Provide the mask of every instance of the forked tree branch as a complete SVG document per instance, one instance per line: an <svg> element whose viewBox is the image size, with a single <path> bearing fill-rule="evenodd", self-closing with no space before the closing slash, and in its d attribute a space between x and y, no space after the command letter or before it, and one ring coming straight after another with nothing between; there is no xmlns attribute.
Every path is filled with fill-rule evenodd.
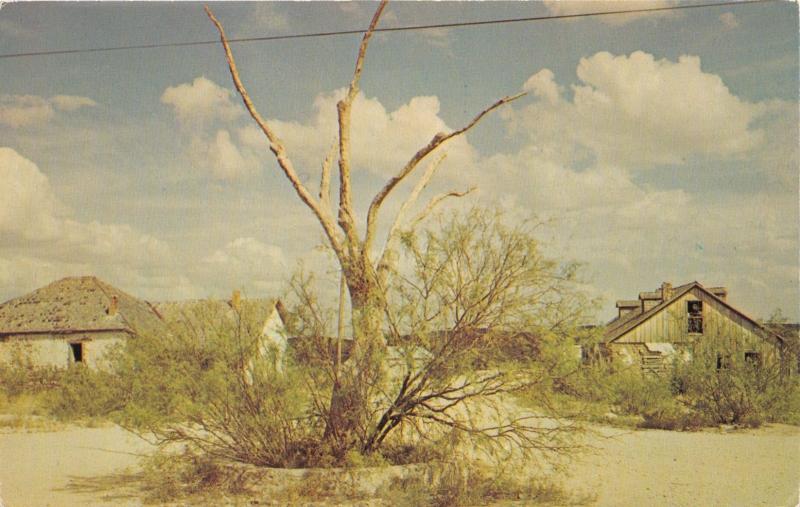
<svg viewBox="0 0 800 507"><path fill-rule="evenodd" d="M344 251L337 235L336 229L330 218L324 214L316 201L301 182L286 152L285 148L275 133L258 112L240 78L236 63L223 28L221 24L208 6L203 6L206 14L218 30L225 53L229 69L235 86L248 112L270 142L270 149L274 155L280 167L300 198L313 212L322 226L332 247L339 258L343 259Z"/></svg>
<svg viewBox="0 0 800 507"><path fill-rule="evenodd" d="M515 95L502 98L483 110L477 115L465 126L448 134L442 133L437 133L426 146L420 149L406 164L397 175L391 178L373 199L368 209L367 222L367 229L365 239L365 246L369 246L373 242L377 227L377 218L381 207L385 199L399 183L412 173L424 158L448 140L463 134L473 127L492 111L525 95L526 91Z"/></svg>
<svg viewBox="0 0 800 507"><path fill-rule="evenodd" d="M412 228L427 217L435 208L439 204L446 199L451 197L458 198L463 197L475 191L478 188L474 186L463 192L456 191L452 191L434 196L420 213L413 219L409 223L409 227Z"/></svg>
<svg viewBox="0 0 800 507"><path fill-rule="evenodd" d="M352 104L358 94L360 79L369 42L378 23L380 17L387 4L387 0L382 0L380 4L374 13L368 29L363 36L360 46L352 79L346 97L337 103L339 134L339 174L340 178L339 195L339 207L338 216L339 224L348 236L348 242L354 249L358 244L358 239L356 231L354 215L352 206L350 136Z"/></svg>
<svg viewBox="0 0 800 507"><path fill-rule="evenodd" d="M385 272L389 267L389 258L396 245L400 227L404 220L406 212L415 204L421 192L426 188L434 174L446 157L446 153L429 165L425 172L413 189L395 216L394 221L387 234L384 247L379 257L378 266L379 275Z"/></svg>

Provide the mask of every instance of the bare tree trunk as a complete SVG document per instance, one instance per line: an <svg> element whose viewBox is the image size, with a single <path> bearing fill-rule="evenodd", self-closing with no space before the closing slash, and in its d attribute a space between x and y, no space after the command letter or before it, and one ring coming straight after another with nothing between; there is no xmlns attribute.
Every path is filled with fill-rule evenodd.
<svg viewBox="0 0 800 507"><path fill-rule="evenodd" d="M361 444L366 435L371 417L370 402L373 395L373 388L377 386L381 379L381 358L384 354L386 345L382 332L383 294L372 265L364 256L360 256L358 264L348 266L345 272L347 285L351 302L351 323L353 331L353 343L348 361L341 366L333 389L327 427L325 433L325 438L338 455Z"/></svg>

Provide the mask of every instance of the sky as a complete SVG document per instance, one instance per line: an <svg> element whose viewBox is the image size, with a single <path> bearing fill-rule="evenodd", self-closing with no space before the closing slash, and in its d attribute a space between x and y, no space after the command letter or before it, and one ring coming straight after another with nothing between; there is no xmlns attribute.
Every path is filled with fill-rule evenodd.
<svg viewBox="0 0 800 507"><path fill-rule="evenodd" d="M558 261L582 263L585 290L603 301L597 321L612 317L616 299L630 299L667 281L729 287L729 301L749 315L766 318L778 307L793 321L800 319L798 213L798 11L796 3L773 2L675 11L376 34L370 46L352 118L355 208L361 218L372 196L435 133L459 128L496 99L523 91L529 92L444 147L447 157L427 192L479 188L450 207L491 206L504 208L510 221L535 216L548 223L540 231L544 251ZM249 297L278 296L300 261L335 280L335 267L319 248L323 234L311 214L297 199L235 93L220 45L0 58L0 300L10 299L65 276L95 275L132 294L152 300L223 297L240 287ZM359 35L234 44L243 81L262 115L275 127L306 185L315 190L321 162L335 135L335 104L351 78ZM217 39L199 3L68 3L5 3L0 9L0 54ZM224 3L210 4L231 38L364 29L373 13L374 3ZM643 2L407 2L390 4L379 26L392 27L675 5L671 0ZM402 203L403 188L387 206L386 217Z"/></svg>

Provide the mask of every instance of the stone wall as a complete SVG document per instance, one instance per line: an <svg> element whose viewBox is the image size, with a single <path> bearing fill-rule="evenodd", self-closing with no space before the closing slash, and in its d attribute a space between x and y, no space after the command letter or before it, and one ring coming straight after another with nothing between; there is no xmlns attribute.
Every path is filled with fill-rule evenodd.
<svg viewBox="0 0 800 507"><path fill-rule="evenodd" d="M99 332L95 333L11 335L0 338L0 363L5 364L16 362L28 362L36 366L66 367L76 362L81 362L94 369L104 369L108 367L107 353L116 346L121 346L128 337L128 333L114 332Z"/></svg>

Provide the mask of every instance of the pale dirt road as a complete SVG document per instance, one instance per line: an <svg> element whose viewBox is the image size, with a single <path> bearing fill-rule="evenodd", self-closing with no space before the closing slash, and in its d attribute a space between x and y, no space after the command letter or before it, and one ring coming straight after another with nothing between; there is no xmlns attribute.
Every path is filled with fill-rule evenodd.
<svg viewBox="0 0 800 507"><path fill-rule="evenodd" d="M628 431L599 427L600 437L589 438L598 451L570 467L572 475L565 483L574 491L595 493L597 506L668 507L760 506L779 507L796 505L800 483L800 428L779 425L757 430L732 432L708 431L689 433L657 431ZM116 427L79 428L49 433L0 433L0 486L6 507L141 505L135 486L124 474L126 468L134 469L138 458L133 454L147 452L150 448L148 444Z"/></svg>
<svg viewBox="0 0 800 507"><path fill-rule="evenodd" d="M136 454L149 452L151 448L146 442L118 427L103 427L99 428L74 428L53 432L13 433L0 433L0 497L5 503L5 507L29 507L116 506L138 506L142 503L123 487L126 481L126 468L135 469L139 458Z"/></svg>
<svg viewBox="0 0 800 507"><path fill-rule="evenodd" d="M565 482L571 489L596 493L596 506L743 507L793 507L797 505L800 491L800 427L776 425L755 430L739 430L731 432L712 430L685 433L654 430L628 432L618 429L600 428L600 434L614 438L592 438L599 451L570 468L573 476Z"/></svg>

